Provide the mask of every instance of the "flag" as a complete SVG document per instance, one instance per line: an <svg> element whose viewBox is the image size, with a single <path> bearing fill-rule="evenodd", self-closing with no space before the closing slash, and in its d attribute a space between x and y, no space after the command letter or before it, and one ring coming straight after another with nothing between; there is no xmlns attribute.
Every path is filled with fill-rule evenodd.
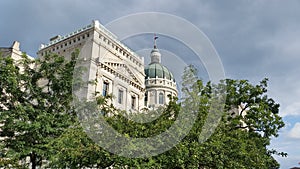
<svg viewBox="0 0 300 169"><path fill-rule="evenodd" d="M154 39L155 41L158 37L158 35L157 37L155 33L154 35Z"/></svg>

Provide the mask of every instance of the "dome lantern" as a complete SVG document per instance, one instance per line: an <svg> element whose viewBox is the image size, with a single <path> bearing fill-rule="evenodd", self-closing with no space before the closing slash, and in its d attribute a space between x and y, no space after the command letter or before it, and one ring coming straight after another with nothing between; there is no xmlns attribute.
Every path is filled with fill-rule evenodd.
<svg viewBox="0 0 300 169"><path fill-rule="evenodd" d="M154 48L152 50L150 55L151 59L151 63L161 63L161 55L157 47L156 42L156 40L159 38L155 35L157 34L154 34Z"/></svg>

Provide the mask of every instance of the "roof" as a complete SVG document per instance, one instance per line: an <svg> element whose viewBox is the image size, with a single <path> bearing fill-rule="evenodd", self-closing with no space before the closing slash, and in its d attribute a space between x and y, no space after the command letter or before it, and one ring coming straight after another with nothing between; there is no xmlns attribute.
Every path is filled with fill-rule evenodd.
<svg viewBox="0 0 300 169"><path fill-rule="evenodd" d="M152 63L150 64L146 67L145 68L146 79L151 78L164 78L162 79L167 78L165 79L171 80L175 82L175 79L173 75L166 67L159 63Z"/></svg>

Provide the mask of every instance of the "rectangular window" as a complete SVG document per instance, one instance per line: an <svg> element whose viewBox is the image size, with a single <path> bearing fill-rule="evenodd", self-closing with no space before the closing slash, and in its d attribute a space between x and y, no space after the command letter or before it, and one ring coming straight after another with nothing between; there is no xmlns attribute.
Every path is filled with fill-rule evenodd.
<svg viewBox="0 0 300 169"><path fill-rule="evenodd" d="M135 109L136 107L136 97L135 96L131 96L131 109Z"/></svg>
<svg viewBox="0 0 300 169"><path fill-rule="evenodd" d="M159 93L159 104L164 104L164 94L163 93Z"/></svg>
<svg viewBox="0 0 300 169"><path fill-rule="evenodd" d="M118 98L118 103L121 104L123 103L123 90L119 89Z"/></svg>
<svg viewBox="0 0 300 169"><path fill-rule="evenodd" d="M145 94L144 101L145 107L147 105L148 99L148 93L146 92Z"/></svg>
<svg viewBox="0 0 300 169"><path fill-rule="evenodd" d="M103 96L107 96L108 94L109 87L109 83L107 82L103 82L103 87L102 94Z"/></svg>

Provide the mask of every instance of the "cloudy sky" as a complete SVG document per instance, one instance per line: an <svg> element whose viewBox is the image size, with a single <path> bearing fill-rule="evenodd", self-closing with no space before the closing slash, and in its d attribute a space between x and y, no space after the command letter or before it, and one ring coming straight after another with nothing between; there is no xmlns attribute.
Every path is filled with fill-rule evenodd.
<svg viewBox="0 0 300 169"><path fill-rule="evenodd" d="M269 77L269 96L275 99L281 106L280 110L286 124L285 128L280 131L280 136L272 141L272 147L289 154L288 158L276 157L283 168L295 167L300 160L300 83L299 79L300 65L300 1L296 0L279 1L239 0L220 1L206 0L187 0L180 2L172 0L161 1L157 0L132 0L120 1L112 0L108 1L100 0L54 0L50 1L42 0L38 1L34 0L0 0L0 46L8 47L16 40L20 41L22 50L34 57L41 43L47 43L50 38L58 34L63 35L89 24L96 18L105 25L121 17L142 12L161 12L171 14L185 19L200 29L211 41L218 53L224 67L226 77L236 79L246 79L255 84L265 77ZM178 55L183 56L194 55L183 44L164 36L160 36L158 43L166 56ZM152 35L146 34L142 36L135 36L124 41L134 50L138 50L141 54L147 52L147 48L152 47ZM176 65L180 62L189 62L183 57L167 62L168 57L163 58L172 71L176 71ZM199 65L202 78L206 80L207 76L204 68ZM182 26L178 25L178 30ZM163 26L169 26L159 23Z"/></svg>

